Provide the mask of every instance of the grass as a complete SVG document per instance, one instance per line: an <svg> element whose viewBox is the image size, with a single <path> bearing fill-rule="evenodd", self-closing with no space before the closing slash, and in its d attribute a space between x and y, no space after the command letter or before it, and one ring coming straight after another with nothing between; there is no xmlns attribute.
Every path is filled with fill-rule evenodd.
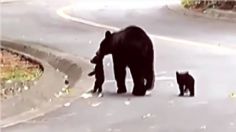
<svg viewBox="0 0 236 132"><path fill-rule="evenodd" d="M2 72L1 70L0 79L4 81L10 80L15 81L25 81L34 80L38 78L40 75L41 77L42 71L39 69L29 69L31 70L27 69L15 68L15 69Z"/></svg>
<svg viewBox="0 0 236 132"><path fill-rule="evenodd" d="M181 3L185 8L189 8L194 5L195 1L194 3L194 0L182 0Z"/></svg>
<svg viewBox="0 0 236 132"><path fill-rule="evenodd" d="M0 81L2 81L4 82L9 80L14 81L27 81L34 80L38 78L42 75L43 71L40 64L33 61L29 58L24 57L24 56L13 52L5 49L1 49L0 60Z"/></svg>

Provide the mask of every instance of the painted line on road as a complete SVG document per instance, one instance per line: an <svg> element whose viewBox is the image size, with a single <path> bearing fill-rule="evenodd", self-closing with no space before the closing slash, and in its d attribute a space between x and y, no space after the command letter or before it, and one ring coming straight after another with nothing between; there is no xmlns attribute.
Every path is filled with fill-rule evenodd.
<svg viewBox="0 0 236 132"><path fill-rule="evenodd" d="M62 8L58 10L57 9L57 14L62 17L68 20L70 20L76 22L82 23L88 25L90 25L96 27L108 29L117 31L120 30L119 28L115 27L102 24L101 24L87 20L80 18L71 16L65 13L65 11L70 9L74 6L67 6Z"/></svg>
<svg viewBox="0 0 236 132"><path fill-rule="evenodd" d="M157 35L153 34L148 34L153 38L155 38L161 40L172 42L179 43L192 46L198 47L205 48L213 50L218 53L225 54L227 53L236 54L236 46L232 45L232 44L229 46L222 45L218 45L207 43L197 42L181 39L164 36ZM77 17L73 17L65 12L73 8L73 5L68 5L70 6L66 6L57 10L57 14L63 18L71 21L88 25L100 28L103 28L109 30L119 31L121 28L116 27L103 24L87 20L82 18ZM180 46L179 44L178 46Z"/></svg>

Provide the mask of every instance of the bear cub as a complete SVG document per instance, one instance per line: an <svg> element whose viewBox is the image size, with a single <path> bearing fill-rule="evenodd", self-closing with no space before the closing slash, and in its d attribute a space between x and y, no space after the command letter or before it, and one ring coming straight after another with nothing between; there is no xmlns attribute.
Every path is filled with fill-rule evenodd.
<svg viewBox="0 0 236 132"><path fill-rule="evenodd" d="M92 92L95 93L98 91L98 93L101 93L102 91L102 86L104 82L104 75L103 64L102 60L95 63L94 59L95 60L97 56L95 56L91 61L91 63L96 64L94 71L90 72L88 75L88 76L92 76L95 75L95 79L96 79L94 86L94 88Z"/></svg>
<svg viewBox="0 0 236 132"><path fill-rule="evenodd" d="M179 96L184 96L184 93L187 93L188 91L190 92L190 96L193 97L194 95L194 83L195 81L193 77L187 72L182 73L176 72L177 84L178 82L180 92Z"/></svg>

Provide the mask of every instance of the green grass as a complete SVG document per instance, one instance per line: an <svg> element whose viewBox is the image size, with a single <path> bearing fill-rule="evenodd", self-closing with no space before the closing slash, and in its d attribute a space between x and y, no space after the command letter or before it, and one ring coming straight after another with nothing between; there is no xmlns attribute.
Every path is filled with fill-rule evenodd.
<svg viewBox="0 0 236 132"><path fill-rule="evenodd" d="M1 80L5 80L5 81L9 80L16 81L25 81L34 80L38 78L42 75L42 71L39 69L25 69L15 68L15 69L11 71L1 72L2 76L1 75Z"/></svg>
<svg viewBox="0 0 236 132"><path fill-rule="evenodd" d="M193 0L182 0L181 3L185 8L189 8L194 5L195 1Z"/></svg>

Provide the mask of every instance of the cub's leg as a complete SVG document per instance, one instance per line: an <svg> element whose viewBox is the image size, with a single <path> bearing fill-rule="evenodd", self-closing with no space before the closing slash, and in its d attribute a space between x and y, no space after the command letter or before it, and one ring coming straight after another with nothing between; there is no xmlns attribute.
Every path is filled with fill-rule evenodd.
<svg viewBox="0 0 236 132"><path fill-rule="evenodd" d="M179 96L184 96L184 85L183 84L179 84L179 88L180 92Z"/></svg>
<svg viewBox="0 0 236 132"><path fill-rule="evenodd" d="M193 85L189 87L190 95L191 96L193 97L195 94L194 90L194 86Z"/></svg>

